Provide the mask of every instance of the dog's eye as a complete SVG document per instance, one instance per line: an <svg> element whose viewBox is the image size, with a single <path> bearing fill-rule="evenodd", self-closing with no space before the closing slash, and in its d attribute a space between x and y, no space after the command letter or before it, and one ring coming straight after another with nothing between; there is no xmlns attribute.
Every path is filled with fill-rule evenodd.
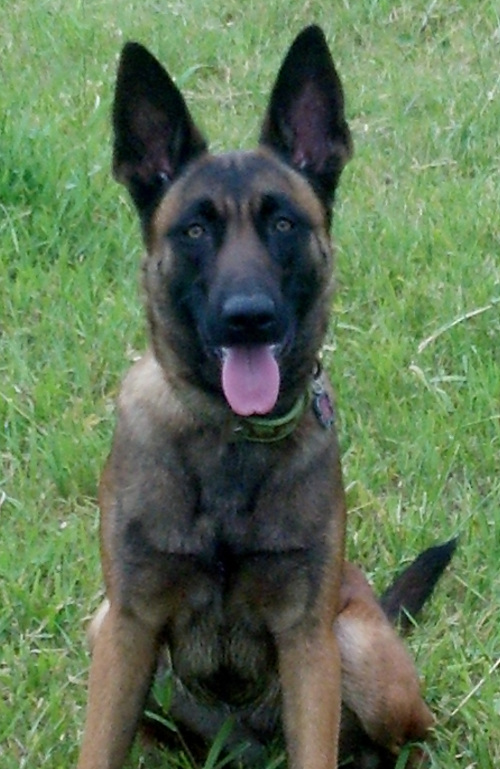
<svg viewBox="0 0 500 769"><path fill-rule="evenodd" d="M187 236L192 239L199 239L204 234L205 230L202 225L198 223L194 223L189 226L186 231Z"/></svg>
<svg viewBox="0 0 500 769"><path fill-rule="evenodd" d="M285 217L279 217L274 224L274 228L277 232L282 233L287 233L293 228L293 224L291 220Z"/></svg>

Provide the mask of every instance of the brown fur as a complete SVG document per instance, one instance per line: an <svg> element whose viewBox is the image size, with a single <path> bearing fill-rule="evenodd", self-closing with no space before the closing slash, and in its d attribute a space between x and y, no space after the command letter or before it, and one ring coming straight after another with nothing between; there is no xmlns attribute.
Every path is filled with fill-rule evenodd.
<svg viewBox="0 0 500 769"><path fill-rule="evenodd" d="M274 87L257 151L210 155L177 89L155 59L137 43L126 46L120 65L114 109L114 172L128 186L138 210L147 251L143 271L151 349L128 373L121 389L113 446L100 485L102 563L107 597L92 626L92 656L87 719L79 769L118 769L124 764L144 707L155 671L173 678L172 718L197 736L210 742L230 714L236 720L232 743L242 739L249 745L245 758L256 759L270 740L283 731L291 769L330 769L337 765L342 663L344 700L356 713L369 737L396 751L405 737L424 734L427 722L412 665L360 575L346 567L339 615L344 555L345 501L335 426L308 404L288 437L264 444L237 438L243 419L230 408L221 388L221 351L233 345L272 345L279 364L280 390L268 419L283 417L310 390L328 320L332 292L331 205L340 173L352 149L344 117L342 89L321 31L307 28L291 47ZM318 387L328 411L334 399L325 378L315 377L315 406ZM388 685L388 654L393 654L398 684Z"/></svg>
<svg viewBox="0 0 500 769"><path fill-rule="evenodd" d="M418 674L405 646L386 616L361 569L345 561L340 595L341 609L333 626L340 650L342 673L342 701L341 756L352 756L349 765L361 769L365 767L393 767L403 745L410 741L425 740L435 720L421 696ZM207 742L213 739L228 716L227 710L194 702L177 680L170 712L184 730L184 738L194 751L197 745L196 737L201 737ZM242 744L248 744L246 760L255 760L264 752L254 733L268 734L271 723L277 723L279 715L277 702L271 697L263 711L253 713L256 729L250 731L245 725L246 713L234 729L227 747L236 749ZM92 650L110 604L106 598L96 613L89 629L89 642ZM165 678L170 678L168 657L162 655L157 672L158 686L169 686ZM172 733L165 733L153 721L147 732L161 741L172 742ZM407 768L421 766L422 753L416 746L407 759ZM148 710L166 716L153 698L149 703ZM414 577L422 584L426 574L421 572ZM264 712L266 723L258 723ZM441 563L440 573L448 561ZM399 600L404 603L405 594Z"/></svg>
<svg viewBox="0 0 500 769"><path fill-rule="evenodd" d="M381 608L362 572L352 564L346 563L341 594L342 607L334 625L342 660L342 697L344 705L356 714L364 730L374 743L385 746L392 754L397 755L401 747L409 741L424 739L433 723L433 718L421 695L418 674L406 648Z"/></svg>

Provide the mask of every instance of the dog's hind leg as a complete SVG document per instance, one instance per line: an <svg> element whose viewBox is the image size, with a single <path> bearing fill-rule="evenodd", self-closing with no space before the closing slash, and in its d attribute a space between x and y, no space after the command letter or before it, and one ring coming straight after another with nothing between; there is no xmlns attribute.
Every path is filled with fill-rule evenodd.
<svg viewBox="0 0 500 769"><path fill-rule="evenodd" d="M355 713L369 737L378 744L397 754L403 744L411 740L424 738L433 721L431 713L421 697L419 681L415 666L403 642L385 615L362 572L351 564L345 563L342 595L346 602L334 625L341 652L342 664L342 698L345 705Z"/></svg>
<svg viewBox="0 0 500 769"><path fill-rule="evenodd" d="M411 618L416 616L430 595L450 560L456 547L456 541L452 540L442 545L430 548L413 561L384 593L379 604L369 584L359 569L349 563L345 564L341 595L342 607L334 627L341 651L343 682L343 709L341 739L341 757L351 756L353 769L364 769L368 766L390 768L395 767L397 755L402 745L409 740L424 739L434 720L421 695L417 671L401 639L397 634L392 623L397 622L402 630L412 628ZM413 751L409 761L412 762L418 751Z"/></svg>

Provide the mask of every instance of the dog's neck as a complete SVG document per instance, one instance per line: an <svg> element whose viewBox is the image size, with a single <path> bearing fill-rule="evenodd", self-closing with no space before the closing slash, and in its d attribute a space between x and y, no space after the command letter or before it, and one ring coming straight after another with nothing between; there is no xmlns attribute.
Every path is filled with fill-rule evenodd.
<svg viewBox="0 0 500 769"><path fill-rule="evenodd" d="M252 416L239 418L232 434L234 442L274 443L289 437L296 429L309 407L311 407L320 425L325 429L330 429L334 422L334 408L323 382L321 368L318 362L317 368L306 391L302 393L292 406L285 414L278 417Z"/></svg>

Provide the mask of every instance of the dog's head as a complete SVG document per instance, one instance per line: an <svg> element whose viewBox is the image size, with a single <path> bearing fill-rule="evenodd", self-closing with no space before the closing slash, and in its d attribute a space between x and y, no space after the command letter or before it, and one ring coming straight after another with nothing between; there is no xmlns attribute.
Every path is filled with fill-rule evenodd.
<svg viewBox="0 0 500 769"><path fill-rule="evenodd" d="M345 120L342 88L321 29L313 26L305 29L294 41L279 71L262 127L257 150L212 155L191 117L182 96L164 69L146 49L135 43L126 44L120 60L113 113L115 176L127 186L140 216L147 252L144 271L148 315L156 357L170 374L225 399L237 415L278 414L287 409L309 380L326 328L332 281L332 258L329 237L331 207L340 174L351 153L351 137Z"/></svg>

